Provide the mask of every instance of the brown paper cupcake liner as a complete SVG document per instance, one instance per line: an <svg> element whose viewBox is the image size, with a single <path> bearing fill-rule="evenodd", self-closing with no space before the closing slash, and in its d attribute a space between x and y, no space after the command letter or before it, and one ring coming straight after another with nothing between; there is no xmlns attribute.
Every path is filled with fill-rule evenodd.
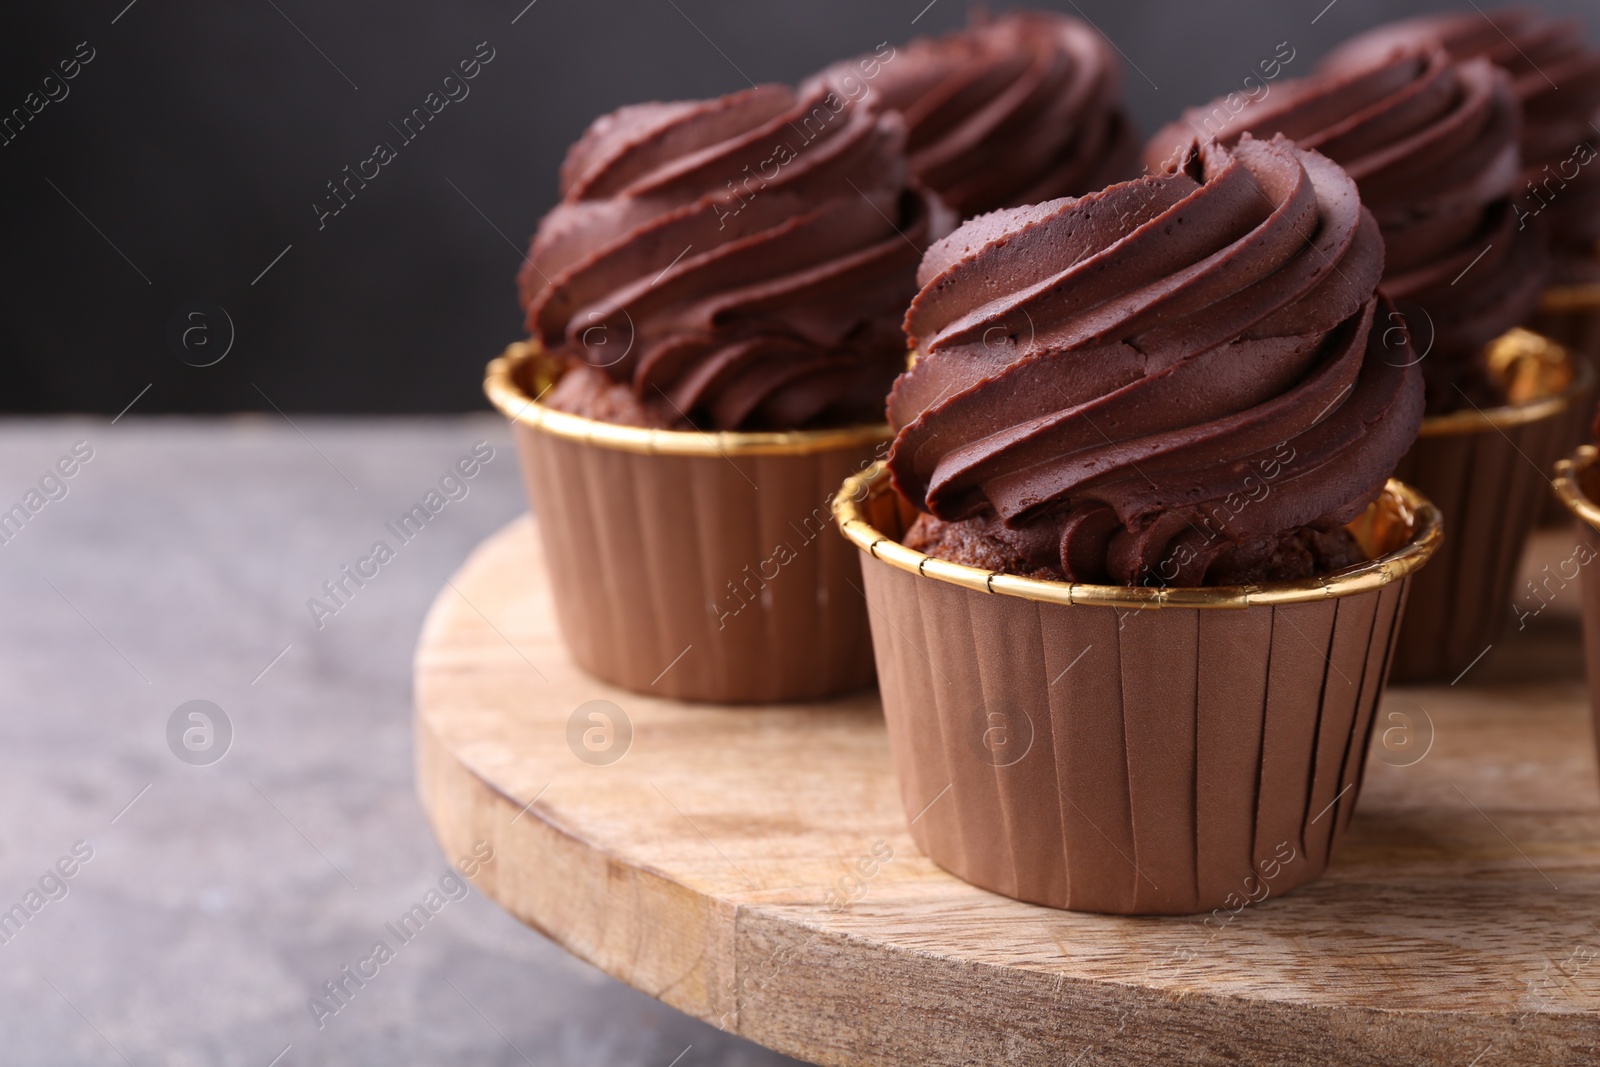
<svg viewBox="0 0 1600 1067"><path fill-rule="evenodd" d="M1596 744L1600 747L1600 566L1600 503L1600 450L1586 444L1578 448L1574 454L1556 465L1554 482L1555 494L1575 523L1580 548L1573 557L1581 572L1580 585L1583 637L1588 685Z"/></svg>
<svg viewBox="0 0 1600 1067"><path fill-rule="evenodd" d="M1576 394L1564 417L1568 428L1563 433L1563 455L1590 439L1590 424L1597 401L1593 369L1600 361L1600 284L1555 287L1546 293L1540 309L1529 323L1529 328L1565 346L1575 359L1584 361L1589 366L1588 387ZM1570 521L1570 515L1553 494L1543 494L1538 525L1545 527L1564 525Z"/></svg>
<svg viewBox="0 0 1600 1067"><path fill-rule="evenodd" d="M790 433L696 433L624 427L555 411L535 402L556 372L554 363L530 345L517 344L488 366L485 388L493 403L511 419L527 491L542 536L559 626L575 662L602 680L638 692L687 700L750 703L814 700L867 686L874 676L857 554L830 529L829 499L842 481L870 464L889 438L886 425Z"/></svg>
<svg viewBox="0 0 1600 1067"><path fill-rule="evenodd" d="M1570 419L1578 396L1593 389L1593 370L1586 364L1572 364L1564 348L1532 332L1516 329L1497 342L1504 367L1526 356L1525 368L1511 384L1512 405L1486 410L1473 408L1425 420L1418 441L1401 461L1395 475L1431 498L1444 517L1447 536L1432 565L1415 578L1405 624L1401 629L1391 678L1395 683L1456 680L1486 653L1514 617L1513 592L1517 565L1547 493L1550 467L1571 445Z"/></svg>
<svg viewBox="0 0 1600 1067"><path fill-rule="evenodd" d="M1441 539L1438 514L1419 494L1395 481L1352 529L1377 559L1331 578L1261 587L1164 589L1095 586L1017 578L929 558L897 542L915 515L890 490L881 466L847 484L834 503L839 525L860 550L889 739L912 837L933 861L970 883L1019 900L1075 910L1127 914L1184 914L1240 906L1288 891L1320 875L1346 829L1358 792L1372 725L1408 583Z"/></svg>

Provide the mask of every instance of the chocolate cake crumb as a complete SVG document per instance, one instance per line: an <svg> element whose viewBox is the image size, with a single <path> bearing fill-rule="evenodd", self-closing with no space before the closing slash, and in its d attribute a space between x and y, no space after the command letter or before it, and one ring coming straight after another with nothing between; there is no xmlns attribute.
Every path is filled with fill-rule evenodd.
<svg viewBox="0 0 1600 1067"><path fill-rule="evenodd" d="M602 370L586 364L574 362L540 402L555 410L613 424L658 429L686 429L682 419L664 405L652 405L640 400L627 384L614 380Z"/></svg>
<svg viewBox="0 0 1600 1067"><path fill-rule="evenodd" d="M901 539L905 546L933 557L986 570L1045 580L1062 581L1066 578L1059 570L1039 566L985 532L985 521L979 518L948 523L923 512Z"/></svg>
<svg viewBox="0 0 1600 1067"><path fill-rule="evenodd" d="M1278 537L1236 546L1222 552L1207 571L1205 586L1255 585L1300 580L1328 575L1365 561L1367 557L1353 535L1343 527L1304 526ZM907 547L939 559L982 569L1042 580L1068 581L1062 571L1037 564L989 533L985 518L949 522L921 513L900 541Z"/></svg>
<svg viewBox="0 0 1600 1067"><path fill-rule="evenodd" d="M1364 561L1366 557L1353 535L1343 527L1321 527L1307 526L1291 531L1277 538L1234 547L1222 553L1207 571L1205 585L1253 585L1300 580L1328 575Z"/></svg>

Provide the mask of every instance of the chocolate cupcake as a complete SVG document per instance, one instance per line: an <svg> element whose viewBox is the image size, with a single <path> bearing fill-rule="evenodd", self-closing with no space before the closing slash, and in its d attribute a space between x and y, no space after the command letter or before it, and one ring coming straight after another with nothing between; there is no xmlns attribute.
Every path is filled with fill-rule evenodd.
<svg viewBox="0 0 1600 1067"><path fill-rule="evenodd" d="M1431 15L1385 25L1361 35L1335 51L1324 65L1330 68L1358 66L1388 52L1434 41L1459 59L1485 58L1508 72L1523 108L1522 179L1512 205L1522 227L1538 224L1550 242L1554 263L1552 282L1527 325L1588 361L1587 375L1600 354L1600 161L1600 52L1585 45L1582 25L1575 20L1554 19L1529 8ZM1585 414L1594 406L1593 388L1584 388L1565 412L1564 449L1586 440ZM1550 525L1568 520L1568 513L1553 496L1542 492L1541 520Z"/></svg>
<svg viewBox="0 0 1600 1067"><path fill-rule="evenodd" d="M994 18L979 14L968 29L937 38L919 38L898 49L883 46L872 55L835 64L805 83L810 87L824 87L872 112L897 111L906 117L912 171L963 218L991 210L1091 192L1136 174L1139 140L1122 100L1122 73L1117 57L1099 32L1077 19L1045 12L1021 11Z"/></svg>
<svg viewBox="0 0 1600 1067"><path fill-rule="evenodd" d="M572 371L547 400L552 407L613 422L669 429L789 429L880 421L883 394L903 364L904 345L897 328L921 249L948 227L936 202L909 182L900 117L862 113L820 90L800 97L784 86L763 86L715 100L625 107L596 121L570 150L561 170L562 201L542 220L518 279L529 334Z"/></svg>
<svg viewBox="0 0 1600 1067"><path fill-rule="evenodd" d="M1357 69L1405 49L1437 43L1458 61L1483 57L1509 73L1524 116L1520 142L1523 170L1513 206L1521 226L1541 217L1555 255L1557 284L1600 281L1600 165L1593 165L1600 155L1600 53L1586 46L1581 22L1552 18L1530 8L1509 8L1485 13L1475 11L1425 16L1384 25L1359 36L1337 49L1323 65L1330 71Z"/></svg>
<svg viewBox="0 0 1600 1067"><path fill-rule="evenodd" d="M1521 184L1521 107L1510 75L1482 58L1457 62L1438 46L1422 42L1352 56L1303 81L1281 83L1266 99L1229 101L1193 110L1149 144L1146 159L1159 159L1177 138L1199 134L1228 144L1246 133L1281 133L1343 164L1383 230L1387 253L1382 289L1401 311L1388 324L1413 335L1426 379L1429 419L1396 474L1434 499L1451 535L1435 564L1418 578L1393 673L1397 680L1455 679L1493 644L1505 622L1516 561L1538 514L1544 473L1566 447L1566 405L1582 384L1560 349L1517 328L1537 310L1549 279L1550 257L1542 220L1521 217L1514 197ZM1514 388L1513 379L1538 382L1541 392ZM1531 363L1552 371L1530 377L1520 371Z"/></svg>
<svg viewBox="0 0 1600 1067"><path fill-rule="evenodd" d="M1320 874L1348 820L1406 586L1440 538L1432 505L1388 476L1423 419L1422 381L1404 336L1381 325L1382 240L1351 179L1327 158L1286 141L1242 137L1235 146L1193 144L1163 172L1083 197L993 213L969 222L926 254L906 326L919 355L890 396L895 442L885 469L854 480L835 502L835 517L862 552L886 717L912 835L934 860L972 883L1024 900L1090 911L1185 914L1292 888Z"/></svg>
<svg viewBox="0 0 1600 1067"><path fill-rule="evenodd" d="M529 492L544 540L558 617L576 661L601 678L628 688L682 698L729 701L807 700L867 684L872 675L855 560L837 539L822 536L830 489L870 461L885 440L882 398L906 357L897 323L912 293L919 253L954 221L909 175L902 118L849 108L838 97L766 85L716 100L637 105L598 119L570 150L561 170L562 201L542 220L518 280L532 340L491 365L487 387L498 406L514 419Z"/></svg>

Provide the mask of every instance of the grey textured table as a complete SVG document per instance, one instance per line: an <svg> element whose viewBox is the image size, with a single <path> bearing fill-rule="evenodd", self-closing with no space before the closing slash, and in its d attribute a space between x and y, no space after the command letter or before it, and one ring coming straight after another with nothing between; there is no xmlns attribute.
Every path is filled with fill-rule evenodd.
<svg viewBox="0 0 1600 1067"><path fill-rule="evenodd" d="M428 603L472 546L523 508L514 457L499 419L369 421L296 419L144 420L66 419L0 423L0 519L17 503L27 515L0 526L4 702L0 739L0 1063L186 1067L495 1064L685 1067L794 1063L673 1012L572 959L477 895L444 887L436 913L407 941L389 929L448 873L413 795L410 655ZM446 484L442 507L407 542L391 530L481 440L495 452L471 481ZM346 578L340 604L322 588L370 555L379 540L394 552L361 587ZM169 745L169 718L189 700L214 702L234 732L221 760L223 724L183 717ZM394 952L361 986L344 977L383 940ZM93 457L59 481L44 476L81 441ZM323 986L342 979L342 1005Z"/></svg>

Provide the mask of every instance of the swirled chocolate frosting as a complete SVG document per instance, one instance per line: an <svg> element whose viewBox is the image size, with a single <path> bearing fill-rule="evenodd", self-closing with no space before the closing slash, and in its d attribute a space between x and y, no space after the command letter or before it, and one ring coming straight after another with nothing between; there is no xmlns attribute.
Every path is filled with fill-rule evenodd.
<svg viewBox="0 0 1600 1067"><path fill-rule="evenodd" d="M1311 545L1360 513L1376 496L1417 433L1423 409L1421 382L1406 340L1375 293L1384 265L1383 241L1352 180L1334 162L1282 139L1244 137L1233 147L1194 143L1164 171L1083 197L996 212L968 222L925 255L905 326L920 356L890 394L890 421L897 430L889 462L897 488L932 520L921 523L928 544L952 545L979 534L1016 570L1091 582L1190 585L1261 575L1247 564L1276 561L1265 576L1290 579L1317 569ZM1279 565L1291 555L1305 563L1299 571Z"/></svg>
<svg viewBox="0 0 1600 1067"><path fill-rule="evenodd" d="M1481 354L1484 344L1525 320L1537 306L1548 279L1549 259L1544 239L1535 226L1521 227L1511 199L1519 180L1520 109L1508 75L1482 59L1458 64L1437 47L1388 53L1374 61L1279 84L1255 100L1234 95L1193 110L1149 142L1145 162L1155 166L1186 138L1201 137L1232 145L1247 133L1260 137L1280 133L1340 164L1359 186L1362 200L1377 219L1388 252L1383 290L1411 319L1412 335L1423 355L1431 409L1448 410L1484 393Z"/></svg>
<svg viewBox="0 0 1600 1067"><path fill-rule="evenodd" d="M1508 71L1524 111L1521 148L1524 171L1513 205L1521 223L1542 217L1560 261L1573 270L1581 264L1565 263L1573 258L1593 264L1600 241L1600 74L1600 51L1586 46L1582 26L1577 20L1552 19L1532 9L1512 8L1483 13L1465 12L1426 16L1385 25L1354 38L1324 61L1325 70L1359 68L1396 51L1436 42L1457 59L1485 58Z"/></svg>
<svg viewBox="0 0 1600 1067"><path fill-rule="evenodd" d="M530 334L573 366L545 402L592 417L670 428L787 429L830 423L879 421L886 389L905 362L898 321L915 288L915 268L922 251L954 223L947 210L911 180L904 153L904 123L898 114L873 115L821 90L801 97L785 86L763 86L714 100L636 105L597 119L569 151L561 171L562 200L541 222L518 280Z"/></svg>
<svg viewBox="0 0 1600 1067"><path fill-rule="evenodd" d="M1121 69L1116 55L1098 32L1079 20L1051 13L1022 11L995 18L977 17L969 29L938 38L919 38L898 49L883 45L872 55L835 64L812 78L806 86L824 86L872 111L897 110L906 117L912 171L961 216L1093 191L1138 173L1139 138L1122 102Z"/></svg>

